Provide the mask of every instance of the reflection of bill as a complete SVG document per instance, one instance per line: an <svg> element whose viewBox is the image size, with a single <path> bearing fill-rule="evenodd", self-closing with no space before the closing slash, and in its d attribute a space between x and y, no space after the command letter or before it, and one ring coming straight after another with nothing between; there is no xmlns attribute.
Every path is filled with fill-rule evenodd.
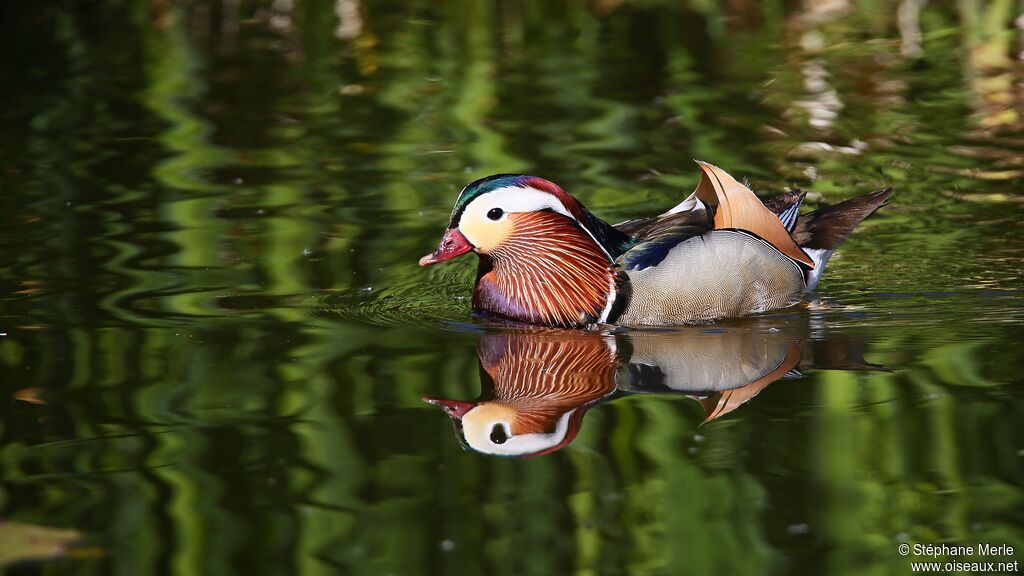
<svg viewBox="0 0 1024 576"><path fill-rule="evenodd" d="M779 379L799 376L796 367L803 357L845 358L844 354L821 353L822 342L809 343L805 333L806 321L788 319L756 320L725 328L687 327L661 331L638 331L613 334L546 329L505 331L485 334L478 339L477 349L481 367L482 393L474 402L425 397L426 401L439 406L452 418L465 445L482 453L510 456L530 456L550 453L567 445L576 437L585 411L599 403L632 394L668 394L688 397L702 404L706 422L726 415ZM862 363L840 360L840 367L870 367Z"/></svg>

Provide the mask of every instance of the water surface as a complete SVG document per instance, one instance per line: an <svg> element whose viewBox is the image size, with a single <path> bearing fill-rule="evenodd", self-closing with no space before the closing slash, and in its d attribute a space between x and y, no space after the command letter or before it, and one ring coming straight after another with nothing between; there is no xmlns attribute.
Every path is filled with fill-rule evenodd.
<svg viewBox="0 0 1024 576"><path fill-rule="evenodd" d="M470 574L648 573L819 574L910 573L898 543L1007 544L1024 551L1024 281L1021 277L1024 155L1018 31L1008 2L906 5L815 3L598 2L558 7L548 3L197 0L182 4L105 1L4 4L0 9L0 41L9 57L0 68L0 391L0 518L83 533L85 541L65 559L0 567L2 573L83 574ZM729 353L779 366L797 349L798 363L712 421L695 391L628 390L627 365L612 400L589 404L570 443L535 458L495 458L464 448L448 417L421 397L474 401L492 385L479 350L517 338L569 350L589 334L531 336L471 318L468 299L476 265L471 258L421 270L415 261L436 244L458 190L471 179L497 172L527 172L554 180L610 221L660 212L690 192L698 176L692 157L715 162L767 197L792 186L808 190L810 208L887 186L897 189L891 204L862 226L833 258L812 307L667 334L609 335L619 351L667 359L640 344L676 342L684 355L733 336L748 342ZM709 370L727 361L709 352Z"/></svg>

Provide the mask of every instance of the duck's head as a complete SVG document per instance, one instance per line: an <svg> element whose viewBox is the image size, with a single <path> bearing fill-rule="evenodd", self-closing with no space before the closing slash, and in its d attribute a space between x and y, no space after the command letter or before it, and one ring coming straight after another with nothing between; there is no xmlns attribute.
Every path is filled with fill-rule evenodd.
<svg viewBox="0 0 1024 576"><path fill-rule="evenodd" d="M499 174L474 181L464 188L455 203L449 225L436 250L420 259L418 264L425 266L449 260L472 251L482 255L501 257L501 249L513 241L524 240L543 231L540 220L546 220L552 225L562 220L573 224L589 234L594 245L600 244L588 227L592 217L578 201L557 185L545 179L527 175Z"/></svg>
<svg viewBox="0 0 1024 576"><path fill-rule="evenodd" d="M556 451L570 443L577 435L585 408L575 407L561 413L552 413L543 409L534 411L527 407L517 407L498 401L469 402L426 397L424 401L440 407L452 418L465 445L475 451L491 455L520 457L541 455Z"/></svg>
<svg viewBox="0 0 1024 576"><path fill-rule="evenodd" d="M477 253L482 258L473 308L495 313L507 318L548 325L573 326L599 321L611 310L618 284L612 262L629 247L630 238L594 216L578 201L553 182L533 176L502 174L479 179L465 187L456 201L448 227L436 249L419 260L421 267L446 261L470 252Z"/></svg>
<svg viewBox="0 0 1024 576"><path fill-rule="evenodd" d="M516 240L544 240L536 236L544 232L545 225L563 221L584 232L594 246L610 257L614 257L623 250L628 239L614 233L613 229L590 213L582 204L550 180L524 174L496 174L471 182L459 195L452 212L452 218L436 250L420 259L420 265L428 265L448 260L472 251L484 255L500 255L501 249Z"/></svg>

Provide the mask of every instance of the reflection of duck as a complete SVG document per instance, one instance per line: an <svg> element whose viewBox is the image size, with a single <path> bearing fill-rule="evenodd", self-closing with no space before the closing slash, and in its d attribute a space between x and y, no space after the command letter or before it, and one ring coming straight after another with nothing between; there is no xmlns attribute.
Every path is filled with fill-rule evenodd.
<svg viewBox="0 0 1024 576"><path fill-rule="evenodd" d="M480 336L477 347L481 367L482 393L475 402L430 398L424 400L445 409L469 447L483 453L512 456L528 456L548 453L564 447L576 437L584 412L598 403L630 394L643 393L683 395L701 402L708 422L729 413L778 379L799 374L795 369L805 351L804 321L766 318L726 328L688 327L666 331L637 331L613 335L553 330L499 332Z"/></svg>

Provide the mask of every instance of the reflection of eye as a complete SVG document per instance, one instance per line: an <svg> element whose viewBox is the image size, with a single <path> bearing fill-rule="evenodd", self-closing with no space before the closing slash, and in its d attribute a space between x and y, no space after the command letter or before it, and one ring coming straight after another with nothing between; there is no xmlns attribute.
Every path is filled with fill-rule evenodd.
<svg viewBox="0 0 1024 576"><path fill-rule="evenodd" d="M491 441L496 444L503 444L508 440L508 435L503 425L497 424L492 428L490 436Z"/></svg>
<svg viewBox="0 0 1024 576"><path fill-rule="evenodd" d="M487 212L487 217L492 220L497 221L502 217L504 213L501 208L493 208Z"/></svg>

